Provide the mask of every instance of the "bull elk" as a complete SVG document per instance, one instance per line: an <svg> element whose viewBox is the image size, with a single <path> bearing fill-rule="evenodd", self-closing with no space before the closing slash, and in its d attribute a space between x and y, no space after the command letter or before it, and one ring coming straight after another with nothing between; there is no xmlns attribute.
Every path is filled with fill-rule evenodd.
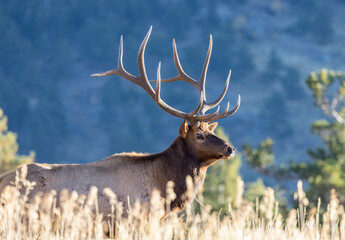
<svg viewBox="0 0 345 240"><path fill-rule="evenodd" d="M59 192L63 189L75 191L79 194L88 194L91 186L96 186L99 190L99 211L106 216L111 212L107 197L102 194L102 189L109 188L115 192L119 200L128 208L128 202L133 203L138 200L141 204L148 202L151 197L152 190L157 189L165 198L166 186L169 181L173 181L176 199L171 202L170 209L174 211L179 211L185 208L186 204L194 199L195 195L203 184L208 167L220 159L228 159L236 154L234 148L228 143L214 134L217 122L209 123L215 120L228 117L235 113L240 105L240 95L234 109L229 112L229 102L224 112L219 113L219 105L227 91L231 74L230 70L222 94L213 102L207 102L205 91L205 82L212 49L212 36L210 35L209 47L199 82L185 73L180 63L175 42L173 39L173 51L174 61L178 72L177 76L162 80L160 73L161 64L159 63L157 72L156 87L155 91L152 87L146 73L144 61L144 52L152 29L152 25L138 50L137 63L140 75L136 77L126 71L123 65L123 39L121 35L117 69L95 74L91 76L105 76L113 74L118 75L138 85L145 90L158 106L168 113L184 120L179 129L179 134L167 150L154 154L130 153L115 154L100 161L84 164L41 164L35 163L27 165L27 179L37 183L29 198L40 192L48 192L53 189ZM173 82L176 81L184 81L190 84L198 90L201 100L194 110L189 113L185 113L170 106L161 99L160 92L162 82ZM15 171L4 174L0 178L0 193L15 180ZM187 189L186 182L186 176L192 176L194 195L185 194ZM218 107L214 113L205 113L209 110Z"/></svg>

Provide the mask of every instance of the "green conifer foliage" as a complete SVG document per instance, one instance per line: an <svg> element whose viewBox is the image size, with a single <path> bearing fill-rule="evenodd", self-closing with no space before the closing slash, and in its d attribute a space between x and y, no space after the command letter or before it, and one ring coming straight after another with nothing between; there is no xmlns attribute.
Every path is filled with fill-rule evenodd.
<svg viewBox="0 0 345 240"><path fill-rule="evenodd" d="M218 161L208 169L207 177L205 179L203 195L205 204L212 205L213 209L218 211L222 209L227 211L229 202L235 201L237 189L237 185L236 180L239 174L239 170L241 163L241 156L237 151L234 158L227 160L220 160ZM218 127L216 131L217 135L227 141L230 142L227 135L222 127Z"/></svg>
<svg viewBox="0 0 345 240"><path fill-rule="evenodd" d="M313 93L314 100L314 104L323 111L325 118L315 121L312 125L312 132L318 135L321 139L324 145L313 150L309 150L308 153L312 160L312 162L305 164L293 165L295 170L308 179L310 186L310 191L316 196L323 196L327 199L330 191L333 187L338 192L341 201L345 203L345 72L336 72L331 70L323 69L316 73L312 72L306 81L308 86Z"/></svg>
<svg viewBox="0 0 345 240"><path fill-rule="evenodd" d="M244 193L244 198L250 202L256 202L256 199L259 199L264 195L266 187L262 179L263 178L259 178L254 182L247 183L246 190Z"/></svg>
<svg viewBox="0 0 345 240"><path fill-rule="evenodd" d="M288 167L282 166L277 167L274 163L274 155L272 149L273 145L273 141L269 138L261 143L256 150L249 145L243 145L243 152L246 157L246 161L257 170L262 173L278 178L291 177L307 179L309 186L309 198L316 202L318 197L321 197L322 202L328 202L331 190L335 189L341 202L345 204L345 72L322 69L318 73L312 72L308 77L306 82L313 95L314 101L314 105L322 110L325 118L314 121L311 127L311 131L320 137L323 144L315 149L307 151L310 157L310 161L290 162Z"/></svg>
<svg viewBox="0 0 345 240"><path fill-rule="evenodd" d="M267 140L262 141L259 145L257 149L253 149L253 147L252 146L247 144L243 144L243 153L246 158L246 161L254 168L260 171L260 170L265 169L270 166L273 166L271 165L274 161L274 156L272 148L274 144L274 141L270 138L265 139Z"/></svg>
<svg viewBox="0 0 345 240"><path fill-rule="evenodd" d="M30 152L29 156L21 155L17 155L19 147L17 141L17 134L9 131L7 126L8 120L4 114L2 109L0 107L0 174L14 169L18 166L22 164L26 164L30 163L34 161L35 156L34 152Z"/></svg>

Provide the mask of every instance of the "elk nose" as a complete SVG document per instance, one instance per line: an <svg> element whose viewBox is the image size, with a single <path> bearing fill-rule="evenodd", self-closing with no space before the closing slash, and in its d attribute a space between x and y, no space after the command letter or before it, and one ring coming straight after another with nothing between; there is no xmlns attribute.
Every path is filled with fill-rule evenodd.
<svg viewBox="0 0 345 240"><path fill-rule="evenodd" d="M230 155L234 153L235 151L235 149L233 147L229 146L228 149L228 154Z"/></svg>

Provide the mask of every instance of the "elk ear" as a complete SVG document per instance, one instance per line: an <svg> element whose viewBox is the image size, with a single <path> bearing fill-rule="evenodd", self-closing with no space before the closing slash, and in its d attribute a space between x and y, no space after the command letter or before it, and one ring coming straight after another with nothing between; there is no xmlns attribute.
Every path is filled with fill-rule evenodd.
<svg viewBox="0 0 345 240"><path fill-rule="evenodd" d="M184 120L179 129L179 135L183 138L185 138L187 134L189 127L188 122L185 120Z"/></svg>
<svg viewBox="0 0 345 240"><path fill-rule="evenodd" d="M214 123L210 123L208 126L209 131L214 132L214 131L218 125L218 122L212 122Z"/></svg>

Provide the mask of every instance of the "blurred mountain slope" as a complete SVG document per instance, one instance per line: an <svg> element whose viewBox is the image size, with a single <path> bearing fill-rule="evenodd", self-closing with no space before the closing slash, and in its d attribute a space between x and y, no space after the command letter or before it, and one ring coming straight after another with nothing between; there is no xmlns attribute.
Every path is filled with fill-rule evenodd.
<svg viewBox="0 0 345 240"><path fill-rule="evenodd" d="M37 162L62 163L95 161L115 152L130 151L159 152L168 147L175 137L181 120L168 115L155 105L143 90L128 81L115 76L99 78L89 77L93 73L116 68L120 35L124 35L124 63L129 72L137 75L136 58L137 50L149 27L153 24L153 31L147 47L145 58L148 76L154 80L158 63L162 60L162 78L176 75L172 54L172 38L176 38L177 45L182 64L186 72L194 78L199 78L208 44L209 34L213 34L214 44L207 81L207 95L210 100L215 99L221 91L230 67L232 72L228 97L233 106L239 93L243 99L240 109L233 117L219 121L237 148L244 142L255 144L269 136L275 139L275 150L278 159L283 162L289 159L307 160L305 150L317 144L317 138L310 133L309 126L321 114L312 107L312 100L304 85L304 81L309 72L323 67L342 70L345 59L345 28L343 24L345 8L344 2L339 0L323 1L289 1L267 0L258 2L251 0L240 1L234 0L184 1L180 0L142 1L133 0L125 1L42 1L34 0L29 2L0 0L0 7L0 97L0 105L8 115L11 130L18 132L21 151L35 150ZM162 96L170 104L185 111L193 109L198 100L196 90L183 83L163 83ZM241 171L249 180L256 177L243 165Z"/></svg>

